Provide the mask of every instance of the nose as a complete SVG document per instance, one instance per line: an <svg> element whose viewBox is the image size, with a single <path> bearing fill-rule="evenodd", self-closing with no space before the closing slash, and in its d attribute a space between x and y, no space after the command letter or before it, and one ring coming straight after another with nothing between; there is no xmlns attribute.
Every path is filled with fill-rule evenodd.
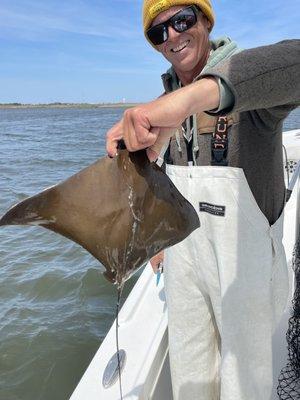
<svg viewBox="0 0 300 400"><path fill-rule="evenodd" d="M180 34L180 32L178 32L170 25L168 28L168 40L172 40L177 38Z"/></svg>

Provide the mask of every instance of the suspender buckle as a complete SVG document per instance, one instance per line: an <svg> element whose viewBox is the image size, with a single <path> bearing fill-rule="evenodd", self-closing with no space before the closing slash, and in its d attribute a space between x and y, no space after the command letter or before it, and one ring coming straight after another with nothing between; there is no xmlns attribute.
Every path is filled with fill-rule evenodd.
<svg viewBox="0 0 300 400"><path fill-rule="evenodd" d="M222 141L218 140L216 141L212 136L211 143L211 165L214 166L228 166L227 154L228 150L228 145L227 141L223 140Z"/></svg>

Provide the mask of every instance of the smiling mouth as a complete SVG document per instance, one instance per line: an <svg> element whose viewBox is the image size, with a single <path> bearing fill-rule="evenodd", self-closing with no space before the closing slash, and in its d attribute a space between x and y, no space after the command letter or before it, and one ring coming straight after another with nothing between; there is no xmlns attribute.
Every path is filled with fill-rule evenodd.
<svg viewBox="0 0 300 400"><path fill-rule="evenodd" d="M180 52L181 51L188 45L190 41L188 40L180 44L176 47L171 49L171 52L176 53Z"/></svg>

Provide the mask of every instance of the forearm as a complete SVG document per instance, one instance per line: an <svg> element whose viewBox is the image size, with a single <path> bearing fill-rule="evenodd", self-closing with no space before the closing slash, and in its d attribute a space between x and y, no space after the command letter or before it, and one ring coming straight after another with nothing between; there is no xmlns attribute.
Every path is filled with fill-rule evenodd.
<svg viewBox="0 0 300 400"><path fill-rule="evenodd" d="M158 157L160 150L173 134L174 132L187 117L198 112L210 110L218 107L219 103L219 88L218 84L214 78L209 77L193 83L176 91L161 97L149 103L132 108L125 111L122 120L111 128L107 134L107 153L113 158L117 153L117 142L122 138L124 139L126 146L129 151L136 151L141 149L148 148L148 156L151 161Z"/></svg>
<svg viewBox="0 0 300 400"><path fill-rule="evenodd" d="M212 77L207 77L193 83L187 87L187 95L189 98L189 104L187 112L187 116L197 113L201 111L207 111L215 109L219 106L220 100L219 86L217 80Z"/></svg>
<svg viewBox="0 0 300 400"><path fill-rule="evenodd" d="M208 111L217 108L220 102L219 87L215 78L211 77L207 77L202 79L166 95L161 97L154 101L145 105L145 106L149 111L149 120L152 127L176 127L190 115L203 111Z"/></svg>

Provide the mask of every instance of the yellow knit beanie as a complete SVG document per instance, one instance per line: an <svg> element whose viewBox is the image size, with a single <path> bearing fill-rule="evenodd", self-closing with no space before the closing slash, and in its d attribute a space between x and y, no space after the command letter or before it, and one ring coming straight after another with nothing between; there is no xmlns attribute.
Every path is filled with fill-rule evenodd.
<svg viewBox="0 0 300 400"><path fill-rule="evenodd" d="M146 32L151 25L152 21L156 18L157 15L166 10L174 6L180 5L184 5L188 6L193 4L197 5L206 16L211 23L211 27L210 30L212 30L214 23L214 15L213 10L211 4L209 0L144 0L143 9L143 19L144 33L147 39Z"/></svg>

